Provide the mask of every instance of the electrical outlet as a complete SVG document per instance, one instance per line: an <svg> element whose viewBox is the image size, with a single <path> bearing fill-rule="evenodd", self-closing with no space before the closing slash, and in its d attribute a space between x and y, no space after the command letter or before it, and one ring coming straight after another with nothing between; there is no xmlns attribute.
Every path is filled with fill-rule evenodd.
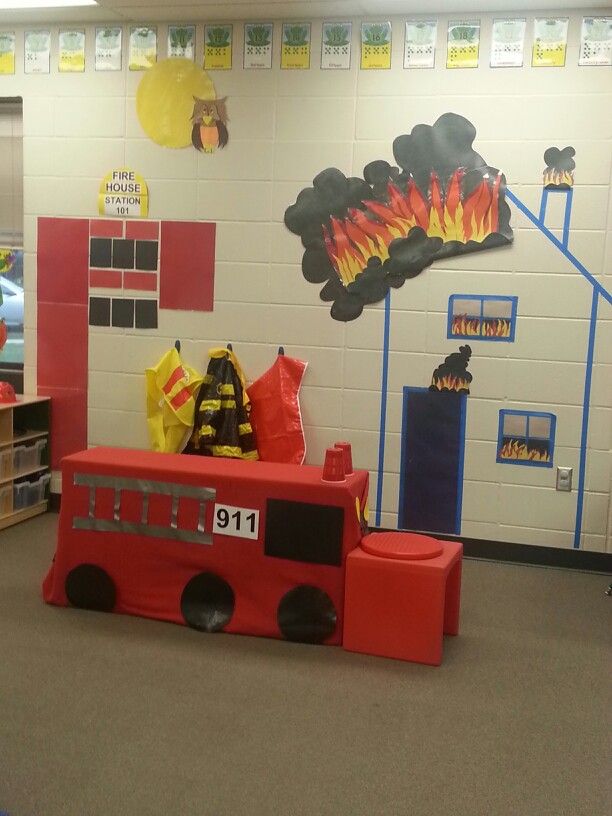
<svg viewBox="0 0 612 816"><path fill-rule="evenodd" d="M572 492L572 481L573 469L565 467L557 467L556 491Z"/></svg>

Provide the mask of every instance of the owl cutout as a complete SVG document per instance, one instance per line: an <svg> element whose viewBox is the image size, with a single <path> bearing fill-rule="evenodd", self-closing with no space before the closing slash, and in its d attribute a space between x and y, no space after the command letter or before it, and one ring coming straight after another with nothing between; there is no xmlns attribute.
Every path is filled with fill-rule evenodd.
<svg viewBox="0 0 612 816"><path fill-rule="evenodd" d="M217 147L222 148L228 144L228 133L226 125L228 118L226 108L227 97L216 99L204 99L194 96L194 107L191 119L193 125L192 134L192 144L197 150L212 153Z"/></svg>

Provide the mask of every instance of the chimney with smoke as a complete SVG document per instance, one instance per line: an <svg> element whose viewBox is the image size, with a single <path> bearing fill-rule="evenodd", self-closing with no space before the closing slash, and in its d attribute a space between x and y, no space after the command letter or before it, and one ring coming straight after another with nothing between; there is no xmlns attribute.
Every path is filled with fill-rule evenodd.
<svg viewBox="0 0 612 816"><path fill-rule="evenodd" d="M544 160L546 164L546 168L543 173L543 184L545 189L550 190L565 190L573 188L575 163L574 159L575 151L574 147L569 146L562 149L555 147L548 148L544 153Z"/></svg>

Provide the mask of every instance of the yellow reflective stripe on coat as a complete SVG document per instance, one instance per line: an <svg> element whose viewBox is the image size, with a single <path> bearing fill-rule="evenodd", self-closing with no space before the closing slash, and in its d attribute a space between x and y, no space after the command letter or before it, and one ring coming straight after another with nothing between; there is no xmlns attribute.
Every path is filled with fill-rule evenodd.
<svg viewBox="0 0 612 816"><path fill-rule="evenodd" d="M251 423L243 423L238 426L238 431L239 435L245 435L249 434L253 432L252 429Z"/></svg>

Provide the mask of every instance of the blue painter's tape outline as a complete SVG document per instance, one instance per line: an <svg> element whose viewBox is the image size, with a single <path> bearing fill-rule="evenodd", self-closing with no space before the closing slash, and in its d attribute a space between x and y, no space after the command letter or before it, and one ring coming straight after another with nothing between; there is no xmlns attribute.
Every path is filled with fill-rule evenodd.
<svg viewBox="0 0 612 816"><path fill-rule="evenodd" d="M389 356L390 322L390 297L391 293L389 290L385 298L384 307L385 314L384 321L383 355L382 368L381 401L380 419L379 442L376 509L375 518L375 526L380 526L381 522L384 470L386 423Z"/></svg>
<svg viewBox="0 0 612 816"><path fill-rule="evenodd" d="M524 410L506 409L499 409L498 435L496 457L496 462L500 464L516 465L545 468L553 468L557 416L549 412L541 412ZM529 439L528 425L530 417L545 417L551 420L550 433L548 438L550 462L541 462L530 460L507 459L499 456L499 451L503 443L503 431L504 417L508 415L527 416L527 430L526 439Z"/></svg>
<svg viewBox="0 0 612 816"><path fill-rule="evenodd" d="M398 529L405 529L403 500L405 488L406 476L406 470L404 466L406 455L408 420L408 394L415 392L427 392L428 388L412 386L404 386L402 390L402 416L401 439L400 480L398 502Z"/></svg>
<svg viewBox="0 0 612 816"><path fill-rule="evenodd" d="M518 296L496 295L454 294L453 294L449 296L447 322L447 339L455 340L461 340L465 339L479 341L502 342L514 342L515 337ZM509 337L488 337L480 335L461 335L452 333L453 305L455 299L468 299L481 302L480 316L482 320L482 306L484 301L491 300L499 301L500 300L512 302L512 309L510 318L511 322L511 331Z"/></svg>
<svg viewBox="0 0 612 816"><path fill-rule="evenodd" d="M505 193L508 199L514 203L526 216L561 252L567 259L590 283L608 303L612 304L612 294L600 283L593 276L563 244L521 200L507 187Z"/></svg>
<svg viewBox="0 0 612 816"><path fill-rule="evenodd" d="M579 550L582 529L582 525L586 463L590 400L593 362L595 343L595 337L598 307L599 292L594 288L591 307L590 325L584 390L579 469L579 476L577 496L576 518L573 548Z"/></svg>
<svg viewBox="0 0 612 816"><path fill-rule="evenodd" d="M566 201L562 240L563 246L567 249L568 247L571 213L573 198L573 188L566 191Z"/></svg>
<svg viewBox="0 0 612 816"><path fill-rule="evenodd" d="M549 190L543 187L541 197L539 217L539 221L544 224L547 205L547 202Z"/></svg>
<svg viewBox="0 0 612 816"><path fill-rule="evenodd" d="M455 523L455 535L460 535L461 531L462 509L465 453L467 417L468 394L461 394L461 401L459 451L459 457L457 475L457 511Z"/></svg>

